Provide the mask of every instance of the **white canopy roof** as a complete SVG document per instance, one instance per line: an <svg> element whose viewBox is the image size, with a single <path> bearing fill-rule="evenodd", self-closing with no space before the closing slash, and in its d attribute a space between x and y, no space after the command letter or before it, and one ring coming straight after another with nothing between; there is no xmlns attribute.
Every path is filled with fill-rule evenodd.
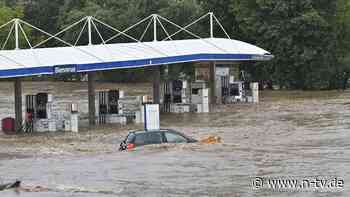
<svg viewBox="0 0 350 197"><path fill-rule="evenodd" d="M54 35L48 33L26 22L19 19L14 19L1 26L0 29L8 25L12 24L9 34L3 46L6 46L9 37L15 28L16 50L0 50L0 78L4 78L28 76L47 74L70 73L88 72L101 70L122 69L188 62L203 61L255 61L268 60L273 57L269 52L256 46L244 42L231 39L213 13L208 13L186 26L182 27L159 15L153 14L123 31L121 31L101 21L90 16L82 19ZM69 43L56 36L85 21L85 23L76 41L77 44L87 24L90 45L82 46L78 46ZM211 28L210 29L211 34L210 38L202 38L189 31L187 28L206 17L210 17ZM22 24L32 28L50 37L34 46L30 42L22 26ZM148 20L150 20L140 40L134 38L125 33L140 24ZM95 24L98 23L119 33L107 40L103 38ZM69 46L66 47L42 48L36 48L51 39L55 39ZM152 21L154 25L154 42L143 42L142 40ZM213 26L214 18L228 38L214 38ZM136 42L128 43L124 43L106 44L120 35L125 36ZM181 32L185 32L198 39L176 40L171 40L173 36ZM30 47L30 49L19 49L19 32L22 32L25 39ZM92 27L94 27L103 43L96 45L92 45ZM161 26L168 37L161 41L157 41L157 23ZM161 20L180 29L180 30L170 35L164 27Z"/></svg>
<svg viewBox="0 0 350 197"><path fill-rule="evenodd" d="M66 72L61 68L70 68L70 72L85 72L101 70L141 67L185 62L204 61L236 61L259 60L267 60L272 58L269 52L250 44L241 41L219 38L209 38L205 39L201 39L185 40L133 43L106 44L86 46L52 48L32 49L8 50L0 51L0 77L4 78L10 77L27 76L45 74L55 74L55 72Z"/></svg>

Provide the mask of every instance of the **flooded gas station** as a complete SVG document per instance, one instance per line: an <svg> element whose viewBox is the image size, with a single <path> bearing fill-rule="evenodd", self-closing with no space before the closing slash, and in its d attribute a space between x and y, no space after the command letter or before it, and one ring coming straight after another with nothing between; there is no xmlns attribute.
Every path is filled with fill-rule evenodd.
<svg viewBox="0 0 350 197"><path fill-rule="evenodd" d="M350 161L349 106L350 92L330 91L317 92L272 90L260 91L258 82L246 80L244 71L238 69L241 62L259 62L271 60L274 56L267 51L251 44L231 39L214 14L210 12L199 19L210 17L210 38L203 38L159 15L153 14L131 27L148 20L153 26L154 41L150 42L135 39L126 33L129 29L120 31L89 15L68 27L81 23L87 24L89 42L84 46L75 46L58 37L59 33L52 35L19 19L15 19L4 25L13 23L16 45L15 50L0 50L0 77L9 81L0 81L0 117L3 131L0 135L0 184L1 196L175 196L291 196L293 189L283 193L267 188L258 188L254 180L258 178L289 177L329 177L341 180L345 186L330 190L305 190L297 196L310 196L310 192L316 196L343 196L350 193L346 186L350 178L347 167ZM195 143L174 144L162 143L138 147L133 145L126 151L118 151L120 143L127 143L125 138L131 130L157 131L161 128L173 129L199 141ZM152 68L153 79L148 83L104 83L96 79L96 72L136 68ZM35 49L29 41L30 49L19 49L19 33L24 33L21 25L26 25L42 33L68 46ZM116 31L116 36L122 35L132 39L132 43L110 43L99 34L102 41L99 45L92 42L92 32L99 32L95 22ZM176 79L161 79L161 68L189 63L194 71L191 77L184 75ZM40 81L37 77L71 75L84 75L86 79L74 82L52 81ZM192 34L196 39L172 40L172 36L182 31ZM161 19L181 30L170 36L163 27ZM228 38L216 38L213 31L215 21ZM168 37L161 41L156 33L160 24ZM28 80L29 76L37 80ZM155 128L149 130L149 124ZM168 142L164 136L163 142Z"/></svg>
<svg viewBox="0 0 350 197"><path fill-rule="evenodd" d="M20 179L24 187L34 188L39 187L40 192L24 191L17 193L11 190L2 192L0 196L156 196L290 196L288 192L282 193L266 190L255 190L250 182L256 177L272 177L291 176L300 177L327 176L343 178L345 182L345 188L329 192L312 194L316 196L345 196L349 194L346 184L349 180L348 166L350 162L349 123L350 118L349 103L350 93L334 91L311 92L293 91L262 91L261 102L254 105L242 103L219 106L214 113L166 114L161 116L161 128L173 128L197 139L203 139L209 136L220 136L222 142L214 144L205 144L201 143L172 145L152 145L125 152L117 151L119 144L130 129L142 128L142 125L106 125L98 128L84 129L78 133L65 132L30 134L25 134L13 136L1 135L0 142L0 170L2 183ZM24 92L42 87L59 97L67 92L77 96L86 94L86 83L65 83L29 82L23 84ZM152 84L120 84L98 83L96 88L108 88L115 87L127 90L131 94L148 94L151 90ZM12 91L12 83L2 83L0 94L1 107L11 112L11 107L3 104L9 102L7 94ZM297 196L310 196L310 192L300 192ZM87 100L81 99L80 105L87 105Z"/></svg>

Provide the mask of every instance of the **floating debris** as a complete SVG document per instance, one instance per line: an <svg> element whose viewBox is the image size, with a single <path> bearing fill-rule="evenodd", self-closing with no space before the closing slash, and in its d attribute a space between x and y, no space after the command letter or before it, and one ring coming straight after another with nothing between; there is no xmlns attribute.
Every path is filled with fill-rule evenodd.
<svg viewBox="0 0 350 197"><path fill-rule="evenodd" d="M0 191L11 189L19 188L21 184L21 181L14 181L16 182L4 184L0 185Z"/></svg>
<svg viewBox="0 0 350 197"><path fill-rule="evenodd" d="M123 190L121 190L116 193L115 191L109 190L94 189L90 188L79 187L73 186L69 186L61 185L56 188L57 191L61 191L73 193L91 193L108 194L116 194L122 191Z"/></svg>
<svg viewBox="0 0 350 197"><path fill-rule="evenodd" d="M25 192L46 192L51 191L47 188L45 188L41 186L37 186L33 187L20 187L16 190L18 191Z"/></svg>
<svg viewBox="0 0 350 197"><path fill-rule="evenodd" d="M200 143L205 144L216 144L221 143L221 137L219 136L210 136L208 137L201 140L200 139Z"/></svg>

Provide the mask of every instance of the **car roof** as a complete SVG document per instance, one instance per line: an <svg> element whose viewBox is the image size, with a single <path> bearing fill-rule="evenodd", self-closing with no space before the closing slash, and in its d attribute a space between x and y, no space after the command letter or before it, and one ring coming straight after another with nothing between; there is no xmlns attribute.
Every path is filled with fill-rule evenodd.
<svg viewBox="0 0 350 197"><path fill-rule="evenodd" d="M168 132L176 134L181 136L189 140L191 140L194 138L189 137L186 135L182 133L172 129L161 129L157 130L152 130L148 131L142 130L138 130L130 131L128 135L128 137L131 137L133 135L135 136L139 134L153 133L162 132Z"/></svg>
<svg viewBox="0 0 350 197"><path fill-rule="evenodd" d="M129 133L137 134L141 133L145 133L158 132L167 132L167 131L171 132L180 133L176 131L171 129L160 129L158 130L150 130L148 131L144 130L140 130L130 131Z"/></svg>

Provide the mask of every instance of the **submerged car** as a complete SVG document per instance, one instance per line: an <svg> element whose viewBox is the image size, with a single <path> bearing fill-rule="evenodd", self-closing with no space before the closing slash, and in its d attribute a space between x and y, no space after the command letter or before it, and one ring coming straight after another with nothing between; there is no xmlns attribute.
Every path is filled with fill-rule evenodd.
<svg viewBox="0 0 350 197"><path fill-rule="evenodd" d="M120 144L120 148L119 149L120 151L133 149L133 148L141 146L154 144L171 143L194 143L198 141L194 139L189 137L188 137L181 133L174 130L168 129L159 129L161 130L151 131L134 131L130 132L124 141Z"/></svg>

